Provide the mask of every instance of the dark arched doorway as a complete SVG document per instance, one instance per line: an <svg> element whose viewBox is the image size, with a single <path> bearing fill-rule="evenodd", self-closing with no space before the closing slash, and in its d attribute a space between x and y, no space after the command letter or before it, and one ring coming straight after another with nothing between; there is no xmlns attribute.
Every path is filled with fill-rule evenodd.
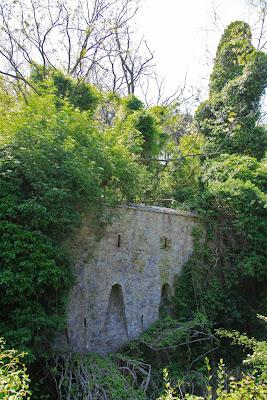
<svg viewBox="0 0 267 400"><path fill-rule="evenodd" d="M164 283L161 289L161 298L159 308L160 315L170 315L172 312L172 304L171 302L172 290L171 286L168 283Z"/></svg>
<svg viewBox="0 0 267 400"><path fill-rule="evenodd" d="M112 286L110 294L108 307L106 315L105 322L104 332L106 340L107 346L111 349L109 350L116 349L122 344L125 343L128 339L126 318L122 287L118 283Z"/></svg>

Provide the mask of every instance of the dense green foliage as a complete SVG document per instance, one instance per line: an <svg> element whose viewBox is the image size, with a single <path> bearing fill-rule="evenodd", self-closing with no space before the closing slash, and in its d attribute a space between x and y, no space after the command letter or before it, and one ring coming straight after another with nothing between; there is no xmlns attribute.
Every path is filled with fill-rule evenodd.
<svg viewBox="0 0 267 400"><path fill-rule="evenodd" d="M260 109L260 102L267 83L267 57L252 46L250 29L247 24L238 21L231 24L225 31L218 47L213 73L211 74L209 99L200 105L195 116L196 127L204 137L202 148L203 153L200 159L199 185L194 204L198 210L203 226L195 231L195 247L193 256L184 267L177 283L174 301L176 306L176 319L190 319L198 312L204 312L211 324L228 329L236 329L247 332L260 338L266 337L266 328L256 317L256 313L267 314L267 293L266 289L267 273L267 237L266 222L267 212L266 183L266 162L262 159L266 152L266 131L257 125ZM267 387L263 385L263 375L260 379L258 374L239 376L225 390L224 377L224 367L220 365L218 372L221 383L215 390L216 384L211 381L207 387L212 386L215 392L204 394L202 398L234 399L245 398L265 399ZM240 358L239 351L229 351L228 345L224 342L225 349L219 347L220 353L233 368L238 365ZM261 359L266 369L266 341L247 340L245 344L251 345L255 352L261 349ZM167 386L165 398L178 398L171 386ZM227 335L237 341L236 337L247 338L236 333ZM188 395L183 398L200 398Z"/></svg>
<svg viewBox="0 0 267 400"><path fill-rule="evenodd" d="M0 166L0 194L1 198L0 213L0 230L1 234L0 253L0 282L1 292L0 319L1 333L16 347L26 347L31 355L33 349L40 346L40 337L49 339L49 332L63 326L64 317L63 309L66 292L71 282L71 277L68 260L61 250L60 244L80 222L82 213L89 212L96 214L105 207L116 203L135 199L140 191L144 175L143 169L136 162L126 146L115 138L96 129L89 113L75 109L66 101L62 99L60 109L56 104L57 96L44 92L42 96L32 95L28 100L27 105L19 104L4 115L0 123L2 132L0 144L1 161Z"/></svg>
<svg viewBox="0 0 267 400"><path fill-rule="evenodd" d="M230 338L234 344L238 344L243 346L248 349L252 350L252 354L250 354L243 360L243 364L249 364L251 368L236 378L227 373L225 366L221 358L219 362L214 377L211 373L212 369L207 358L205 360L207 371L206 394L203 396L197 396L183 392L179 383L175 388L171 385L169 377L168 370L164 368L163 375L165 386L164 394L157 400L210 400L214 398L218 400L238 400L245 399L265 400L267 393L266 376L267 366L267 341L258 341L253 338L250 338L235 331L218 330L217 335ZM266 321L265 317L259 316Z"/></svg>
<svg viewBox="0 0 267 400"><path fill-rule="evenodd" d="M14 350L9 350L5 349L5 343L0 337L0 400L21 400L26 398L28 399L30 394L29 389L29 377L28 377L25 365L20 360L26 355L23 353L19 354Z"/></svg>
<svg viewBox="0 0 267 400"><path fill-rule="evenodd" d="M56 70L51 69L47 69L45 74L46 78L44 78L43 70L41 66L37 64L33 64L30 78L36 87L38 92L42 92L45 88L50 87L54 88L54 92L56 95L56 103L59 107L61 103L61 99L68 99L68 100L74 108L78 108L82 111L89 111L93 112L96 108L99 102L100 94L95 87L87 83L75 81L74 79L65 75L61 72Z"/></svg>
<svg viewBox="0 0 267 400"><path fill-rule="evenodd" d="M196 113L197 126L207 139L205 152L217 155L224 153L230 154L237 153L253 156L259 159L265 154L266 142L266 134L264 129L255 125L259 117L261 95L263 95L267 82L267 55L256 50L251 43L251 34L249 26L245 22L236 21L229 25L225 31L218 47L213 72L210 79L210 92L209 99L201 104Z"/></svg>
<svg viewBox="0 0 267 400"><path fill-rule="evenodd" d="M145 110L142 102L134 96L128 96L128 98L122 99L120 112L117 121L116 128L122 130L126 129L130 134L135 136L135 139L140 141L140 147L135 149L136 152L141 154L143 163L149 164L150 160L159 154L165 139L165 135L161 130L157 120L153 114L149 110Z"/></svg>
<svg viewBox="0 0 267 400"><path fill-rule="evenodd" d="M181 113L177 102L170 106L160 105L148 108L134 95L123 98L113 93L103 93L85 82L77 81L53 69L41 70L37 64L33 64L29 81L34 83L35 90L29 90L23 98L15 97L12 90L1 82L0 99L0 331L10 345L28 351L28 361L39 359L48 351L54 333L65 326L65 306L69 289L73 283L70 258L64 245L81 222L84 215L93 216L96 229L107 223L109 208L123 202L139 202L197 210L200 223L194 234L195 244L194 253L177 280L170 310L171 316L164 316L139 339L125 349L132 359L94 356L66 358L60 356L51 368L51 359L46 360L56 386L63 372L67 374L60 388L66 396L69 381L73 383L72 399L94 394L109 399L144 399L146 390L150 398L157 398L162 388L161 367L167 366L173 379L182 382L176 395L165 371L166 392L161 399L210 399L217 396L218 400L245 398L264 399L266 388L263 384L266 356L265 325L256 318L257 313L267 315L267 200L266 196L267 176L265 155L267 146L265 130L257 124L260 112L260 101L267 84L267 56L252 45L250 28L245 22L235 21L225 30L218 48L210 83L209 97L196 111L195 118ZM239 365L242 358L239 351L231 352L226 342L228 337L254 351L242 366L244 372L229 383L224 364L218 360L222 357L233 368ZM211 360L208 369L217 370L215 382L203 367L203 359L209 353ZM147 382L146 361L154 367L149 388ZM185 395L189 384L202 396ZM91 377L89 384L79 381L81 373ZM238 334L236 330L253 335L257 340ZM28 390L27 376L25 385L17 388ZM249 362L258 372L251 373Z"/></svg>
<svg viewBox="0 0 267 400"><path fill-rule="evenodd" d="M202 161L200 183L198 198L198 208L205 224L206 236L199 241L196 237L196 246L195 253L183 272L183 277L180 281L177 292L182 291L184 299L178 295L177 302L181 315L187 315L196 310L204 310L214 323L220 321L220 325L229 328L234 327L254 333L256 312L266 314L267 300L266 284L267 272L266 263L267 259L266 200L266 164L259 159L266 151L266 133L263 128L256 126L261 96L266 86L267 55L258 52L251 44L251 36L248 25L241 22L233 22L225 31L218 48L213 72L211 75L209 100L200 106L196 114L196 123L206 139L203 149L208 152ZM185 293L188 289L193 295L186 299ZM191 288L185 282L190 282Z"/></svg>

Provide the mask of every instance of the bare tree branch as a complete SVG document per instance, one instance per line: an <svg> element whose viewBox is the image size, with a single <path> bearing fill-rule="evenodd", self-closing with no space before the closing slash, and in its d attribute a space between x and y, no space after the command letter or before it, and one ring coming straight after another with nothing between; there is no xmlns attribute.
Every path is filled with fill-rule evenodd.
<svg viewBox="0 0 267 400"><path fill-rule="evenodd" d="M10 0L3 0L0 6L0 60L4 77L22 80L30 87L29 75L33 64L40 65L41 73L44 78L49 74L51 69L60 70L80 80L98 84L106 89L123 93L134 93L136 86L140 84L141 76L149 73L153 55L143 37L138 43L133 37L130 25L139 8L139 0L64 0L40 2L36 0L21 0L10 3Z"/></svg>

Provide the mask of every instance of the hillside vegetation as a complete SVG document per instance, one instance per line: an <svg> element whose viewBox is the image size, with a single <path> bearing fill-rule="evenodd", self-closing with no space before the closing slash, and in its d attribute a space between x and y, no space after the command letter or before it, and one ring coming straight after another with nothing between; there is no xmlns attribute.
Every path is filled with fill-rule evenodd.
<svg viewBox="0 0 267 400"><path fill-rule="evenodd" d="M0 332L6 342L5 348L15 348L24 358L29 375L16 352L5 350L1 343L0 368L0 399L131 399L207 399L267 399L266 374L267 367L266 324L262 316L267 315L267 197L266 130L258 125L261 100L267 85L267 55L253 47L250 27L242 21L235 21L226 28L219 44L209 85L209 95L192 116L181 112L179 102L148 107L132 93L127 96L101 89L58 68L47 67L44 74L43 66L32 62L25 93L20 91L20 82L0 81ZM197 211L202 227L194 232L194 253L177 280L170 315L164 315L138 340L129 344L120 353L104 358L95 355L63 357L53 356L52 345L54 334L66 327L65 307L73 280L70 258L64 243L79 225L84 214L93 215L96 226L101 227L109 222L108 210L112 206L126 202L143 203Z"/></svg>

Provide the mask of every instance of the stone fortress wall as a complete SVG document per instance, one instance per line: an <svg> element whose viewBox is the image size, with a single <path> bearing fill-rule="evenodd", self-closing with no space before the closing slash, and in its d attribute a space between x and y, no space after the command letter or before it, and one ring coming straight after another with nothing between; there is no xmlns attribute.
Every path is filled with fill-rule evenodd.
<svg viewBox="0 0 267 400"><path fill-rule="evenodd" d="M159 307L171 293L175 277L180 273L182 265L186 262L192 253L193 248L192 229L197 223L195 215L191 213L165 208L139 205L119 206L110 224L106 226L105 232L100 240L96 240L89 223L84 225L74 241L75 252L76 256L74 272L76 277L76 283L72 290L68 307L68 320L67 331L68 346L72 351L81 353L96 352L103 354L116 350L131 339L135 339L159 317Z"/></svg>

